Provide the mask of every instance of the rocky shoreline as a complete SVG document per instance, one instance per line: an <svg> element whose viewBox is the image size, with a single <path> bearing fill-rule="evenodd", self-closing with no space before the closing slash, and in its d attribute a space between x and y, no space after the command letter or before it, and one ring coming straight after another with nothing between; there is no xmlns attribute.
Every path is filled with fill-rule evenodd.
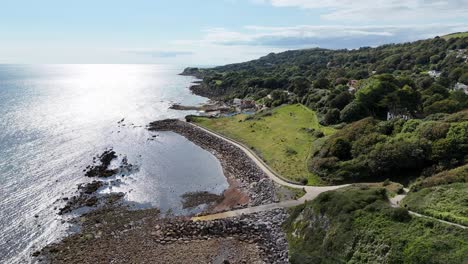
<svg viewBox="0 0 468 264"><path fill-rule="evenodd" d="M50 245L37 254L39 262L58 263L226 263L287 263L288 259L286 237L280 228L287 216L283 209L249 215L243 217L201 222L195 222L185 218L160 218L158 210L154 209L135 211L130 211L120 208L96 210L83 216L79 219L82 227L81 232L66 238L60 243Z"/></svg>
<svg viewBox="0 0 468 264"><path fill-rule="evenodd" d="M238 189L249 195L249 202L246 204L240 204L232 208L227 209L241 208L249 206L255 206L277 202L279 201L277 197L277 189L275 185L265 174L241 149L186 122L175 119L168 119L150 123L148 129L152 131L171 131L179 134L185 137L197 145L210 152L221 162L225 176L231 180L236 181Z"/></svg>
<svg viewBox="0 0 468 264"><path fill-rule="evenodd" d="M122 196L117 194L106 197L98 197L96 193L98 189L104 186L105 182L97 180L78 187L79 195L71 199L60 213L67 213L81 206L91 206L95 208L71 221L80 226L80 231L33 254L37 261L51 263L288 263L288 245L282 226L287 217L286 210L280 209L247 215L240 217L208 221L193 221L188 217L162 217L158 209L132 210L118 202ZM242 150L188 123L178 120L170 119L151 123L147 128L152 131L170 131L180 134L199 146L212 153L219 159L230 186L220 197L207 193L190 193L184 198L188 207L204 203L212 204L205 213L210 213L278 202L277 188L273 183ZM107 150L101 155L94 158L97 165L87 167L86 173L99 178L109 177L108 165L117 155L111 150ZM117 172L128 166L124 163Z"/></svg>

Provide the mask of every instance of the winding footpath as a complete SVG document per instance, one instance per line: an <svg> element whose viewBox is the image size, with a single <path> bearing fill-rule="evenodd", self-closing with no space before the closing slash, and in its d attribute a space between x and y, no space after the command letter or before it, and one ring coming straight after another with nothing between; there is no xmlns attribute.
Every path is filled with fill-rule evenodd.
<svg viewBox="0 0 468 264"><path fill-rule="evenodd" d="M282 208L288 208L297 206L314 199L319 195L324 192L335 190L349 186L351 184L332 186L306 186L295 183L284 178L275 172L261 159L251 150L243 144L218 133L193 123L187 123L203 131L219 138L239 148L273 181L278 184L287 187L298 189L302 189L307 193L299 199L269 204L228 211L220 213L203 216L192 217L192 221L206 221L241 216L246 214L250 214ZM408 210L409 214L418 217L431 219L438 222L464 229L467 229L468 227L463 225L439 219ZM399 207L401 202L409 190L404 188L405 193L396 196L389 199L392 207Z"/></svg>
<svg viewBox="0 0 468 264"><path fill-rule="evenodd" d="M296 206L315 199L321 193L349 186L350 185L328 186L306 186L295 183L283 178L276 173L252 151L247 147L241 143L226 137L218 133L192 123L188 123L203 131L219 138L239 148L274 182L282 186L298 189L302 189L307 193L298 200L292 200L281 202L234 210L221 213L197 217L193 217L192 220L197 221L205 221L240 216L245 214L249 214L281 208L287 208Z"/></svg>

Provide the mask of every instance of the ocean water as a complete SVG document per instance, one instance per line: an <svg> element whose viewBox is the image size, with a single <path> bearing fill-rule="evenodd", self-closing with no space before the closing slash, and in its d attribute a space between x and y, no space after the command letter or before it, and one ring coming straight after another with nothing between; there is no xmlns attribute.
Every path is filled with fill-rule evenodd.
<svg viewBox="0 0 468 264"><path fill-rule="evenodd" d="M62 198L73 196L78 184L90 181L84 174L83 170L92 163L92 158L107 149L112 148L119 154L119 159L126 157L136 168L123 177L115 177L121 180L120 185L101 190L101 192L124 192L126 201L139 207L156 207L165 212L183 214L195 212L182 209L181 195L187 192L206 191L220 194L228 185L219 162L213 155L195 145L183 137L172 132L151 133L144 128L151 121L167 118L180 118L190 113L167 109L173 103L192 105L203 103L207 99L191 94L188 88L194 78L176 75L183 70L176 67L156 65L0 65L0 263L29 263L31 253L67 234L67 225L57 213L57 209L64 205Z"/></svg>

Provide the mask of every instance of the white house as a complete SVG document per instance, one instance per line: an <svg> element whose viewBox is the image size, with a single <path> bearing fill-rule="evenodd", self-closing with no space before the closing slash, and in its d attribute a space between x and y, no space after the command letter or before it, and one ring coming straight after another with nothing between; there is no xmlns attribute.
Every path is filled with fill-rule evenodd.
<svg viewBox="0 0 468 264"><path fill-rule="evenodd" d="M428 71L428 73L431 77L436 78L440 77L441 73L441 72L434 70L430 70L432 71Z"/></svg>
<svg viewBox="0 0 468 264"><path fill-rule="evenodd" d="M460 90L464 91L465 94L468 94L468 85L466 85L462 83L459 82L455 84L454 89L455 90Z"/></svg>
<svg viewBox="0 0 468 264"><path fill-rule="evenodd" d="M233 104L236 106L241 106L242 102L242 100L238 98L236 98L233 100Z"/></svg>

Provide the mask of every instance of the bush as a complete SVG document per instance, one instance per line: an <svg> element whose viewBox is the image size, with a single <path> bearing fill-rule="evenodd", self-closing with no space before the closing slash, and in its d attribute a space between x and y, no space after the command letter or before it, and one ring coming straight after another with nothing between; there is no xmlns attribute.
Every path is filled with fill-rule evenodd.
<svg viewBox="0 0 468 264"><path fill-rule="evenodd" d="M400 138L396 138L383 143L378 143L368 156L368 163L371 170L374 174L385 173L389 173L393 171L398 171L403 169L408 170L418 170L423 168L425 162L428 157L428 147L426 143L416 139Z"/></svg>
<svg viewBox="0 0 468 264"><path fill-rule="evenodd" d="M414 132L417 128L422 122L421 120L413 119L412 120L408 120L403 126L403 127L401 131L403 133L409 133Z"/></svg>
<svg viewBox="0 0 468 264"><path fill-rule="evenodd" d="M338 123L340 120L340 113L339 109L333 108L335 109L330 109L325 116L324 121L325 124L328 125L332 125Z"/></svg>
<svg viewBox="0 0 468 264"><path fill-rule="evenodd" d="M340 115L340 119L345 122L351 122L356 121L365 117L369 115L369 110L362 104L358 102L354 101L349 104L341 111Z"/></svg>
<svg viewBox="0 0 468 264"><path fill-rule="evenodd" d="M420 136L433 141L438 139L445 138L449 130L450 126L450 124L443 122L437 122L433 121L435 122L426 122L421 124L417 129Z"/></svg>
<svg viewBox="0 0 468 264"><path fill-rule="evenodd" d="M460 104L456 101L451 99L446 99L444 100L438 101L426 107L425 107L424 111L426 114L445 113L453 113L457 111L461 110Z"/></svg>
<svg viewBox="0 0 468 264"><path fill-rule="evenodd" d="M349 160L351 157L351 145L349 142L342 138L336 138L330 149L331 153L331 155L337 157L341 160Z"/></svg>
<svg viewBox="0 0 468 264"><path fill-rule="evenodd" d="M392 220L400 222L408 222L410 219L411 221L411 216L409 214L408 210L404 208L389 208L387 212L387 214Z"/></svg>
<svg viewBox="0 0 468 264"><path fill-rule="evenodd" d="M287 147L285 151L288 156L296 155L298 154L297 151L290 147Z"/></svg>
<svg viewBox="0 0 468 264"><path fill-rule="evenodd" d="M387 186L391 184L390 178L389 180L388 178L383 182L383 186Z"/></svg>
<svg viewBox="0 0 468 264"><path fill-rule="evenodd" d="M302 185L307 185L308 183L308 179L306 178L302 178L300 182Z"/></svg>
<svg viewBox="0 0 468 264"><path fill-rule="evenodd" d="M321 131L315 131L313 134L313 136L317 138L321 138L325 136L323 132Z"/></svg>

